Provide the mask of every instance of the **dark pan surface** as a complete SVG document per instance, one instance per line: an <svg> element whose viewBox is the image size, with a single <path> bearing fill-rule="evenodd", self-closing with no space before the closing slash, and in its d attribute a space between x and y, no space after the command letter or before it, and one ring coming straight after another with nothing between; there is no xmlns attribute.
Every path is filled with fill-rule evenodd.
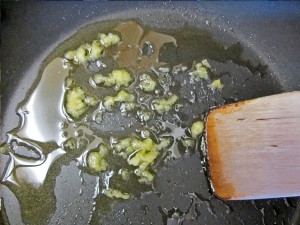
<svg viewBox="0 0 300 225"><path fill-rule="evenodd" d="M41 63L58 44L72 35L78 28L95 21L119 19L137 19L147 25L161 29L176 29L186 25L197 28L209 30L215 39L223 43L230 44L240 41L244 49L245 58L268 65L268 80L264 83L260 83L253 80L253 85L247 86L243 93L236 97L241 100L292 90L300 90L300 66L299 62L300 54L300 4L295 2L285 3L195 3L188 2L176 3L103 3L53 2L45 3L5 3L2 8L1 39L1 62L2 72L1 85L2 97L1 102L2 116L1 143L6 140L5 133L18 125L18 118L15 114L16 104L23 100L25 94L37 76ZM185 220L183 224L298 224L300 211L296 209L299 201L297 198L249 201L222 202L209 194L206 177L203 171L199 154L195 153L188 157L183 157L169 163L166 169L158 173L157 188L155 193L148 193L137 199L116 204L109 214L101 217L101 224L161 224L166 223L168 215L161 209L166 208L171 216L173 207L177 208L183 213L187 212L190 207L193 196L189 192L197 194L199 203L196 210L198 216L193 220ZM46 224L86 224L89 218L92 207L91 197L94 191L95 183L95 177L84 175L86 185L81 184L78 174L78 170L74 161L62 167L55 181L56 211ZM5 185L1 185L1 203L5 210L11 224L20 224L21 220L17 200ZM217 99L217 105L233 101L229 93L223 100ZM1 175L8 159L6 155L1 155ZM96 215L92 222L97 224L99 220ZM83 188L83 193L79 195L79 190Z"/></svg>

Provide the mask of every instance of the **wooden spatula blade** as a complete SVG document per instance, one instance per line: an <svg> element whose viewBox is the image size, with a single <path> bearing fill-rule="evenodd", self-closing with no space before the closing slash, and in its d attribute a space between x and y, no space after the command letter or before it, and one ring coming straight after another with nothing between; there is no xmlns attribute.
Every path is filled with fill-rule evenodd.
<svg viewBox="0 0 300 225"><path fill-rule="evenodd" d="M290 92L237 103L221 107L210 112L207 117L206 126L207 150L211 183L216 195L222 199L234 200L241 199L257 199L281 197L300 196L300 92Z"/></svg>

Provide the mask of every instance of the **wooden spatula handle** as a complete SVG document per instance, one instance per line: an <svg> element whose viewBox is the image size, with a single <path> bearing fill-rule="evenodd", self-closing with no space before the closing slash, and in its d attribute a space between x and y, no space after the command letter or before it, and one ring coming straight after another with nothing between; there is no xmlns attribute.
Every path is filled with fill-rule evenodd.
<svg viewBox="0 0 300 225"><path fill-rule="evenodd" d="M211 183L216 195L223 199L252 199L296 196L300 196L300 92L298 91L259 98L255 99L223 106L210 112L207 118L206 127L207 149Z"/></svg>

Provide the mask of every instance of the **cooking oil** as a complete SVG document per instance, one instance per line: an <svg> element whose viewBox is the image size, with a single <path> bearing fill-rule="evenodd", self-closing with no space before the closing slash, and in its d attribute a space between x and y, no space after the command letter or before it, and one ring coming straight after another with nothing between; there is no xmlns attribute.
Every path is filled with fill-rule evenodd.
<svg viewBox="0 0 300 225"><path fill-rule="evenodd" d="M2 147L2 153L10 157L2 182L13 191L19 202L24 223L29 224L41 224L49 220L55 209L55 178L59 175L62 165L66 165L75 160L81 174L78 178L84 186L84 173L95 177L96 181L92 198L94 207L89 217L89 223L99 223L102 216L109 213L113 205L125 200L112 199L100 193L102 189L115 188L132 194L133 199L137 199L144 193L156 190L155 179L152 185L140 184L134 174L130 174L130 181L123 180L118 174L119 169L134 170L127 162L114 155L113 151L109 152L107 159L110 168L104 173L95 173L89 169L86 160L89 153L96 150L102 142L111 148L117 140L125 137L139 135L141 139L150 136L158 143L160 138L165 137L170 139L170 145L161 152L149 169L154 173L167 168L168 162L198 153L201 145L201 158L199 162L206 169L206 159L204 142L200 137L193 139L188 131L189 126L201 115L211 108L224 104L228 99L241 100L247 90L242 86L255 87L265 86L271 89L277 88L268 74L267 66L260 63L253 66L250 60L243 58L243 47L239 42L228 47L218 42L208 32L192 28L187 26L176 30L164 30L160 31L139 25L137 21L110 21L88 25L55 49L41 66L41 71L29 94L17 108L21 119L19 127L9 132L7 142ZM133 93L139 105L137 109L123 113L117 107L108 113L103 107L102 103L105 96L115 95L116 89L96 86L91 78L96 73L107 74L116 68L124 68L134 75L134 82L123 90ZM98 32L106 33L112 31L122 36L122 43L107 50L100 59L85 66L75 65L63 58L64 53L94 39ZM99 102L97 106L89 108L84 116L76 120L68 115L65 109L65 96L68 88L73 85L83 87L84 91L95 97ZM195 63L205 59L209 60L212 68L220 66L227 71L208 70L209 80L203 79L192 83L190 74ZM179 221L197 219L196 206L204 203L210 209L209 200L202 200L193 192L189 196L192 200L189 210L184 213L174 208L173 213ZM171 108L163 114L156 113L151 106L154 99L164 97L172 92L179 98ZM145 72L157 81L157 86L153 93L142 91L139 87L139 78ZM17 155L12 145L14 144L34 152L38 157L27 157L20 151ZM219 78L224 85L224 89L212 91L209 87L210 81ZM269 94L258 90L253 96ZM84 187L79 190L79 196L84 193ZM148 206L143 206L143 211L148 213Z"/></svg>

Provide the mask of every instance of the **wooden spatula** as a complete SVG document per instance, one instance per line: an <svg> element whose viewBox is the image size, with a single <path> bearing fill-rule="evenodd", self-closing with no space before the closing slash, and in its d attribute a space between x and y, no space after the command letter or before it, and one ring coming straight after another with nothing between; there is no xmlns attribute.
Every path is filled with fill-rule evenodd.
<svg viewBox="0 0 300 225"><path fill-rule="evenodd" d="M251 199L255 199L296 196L300 196L300 91L259 98L223 106L212 111L208 114L206 124L206 133L208 161L211 183L215 193L220 198L226 200Z"/></svg>

